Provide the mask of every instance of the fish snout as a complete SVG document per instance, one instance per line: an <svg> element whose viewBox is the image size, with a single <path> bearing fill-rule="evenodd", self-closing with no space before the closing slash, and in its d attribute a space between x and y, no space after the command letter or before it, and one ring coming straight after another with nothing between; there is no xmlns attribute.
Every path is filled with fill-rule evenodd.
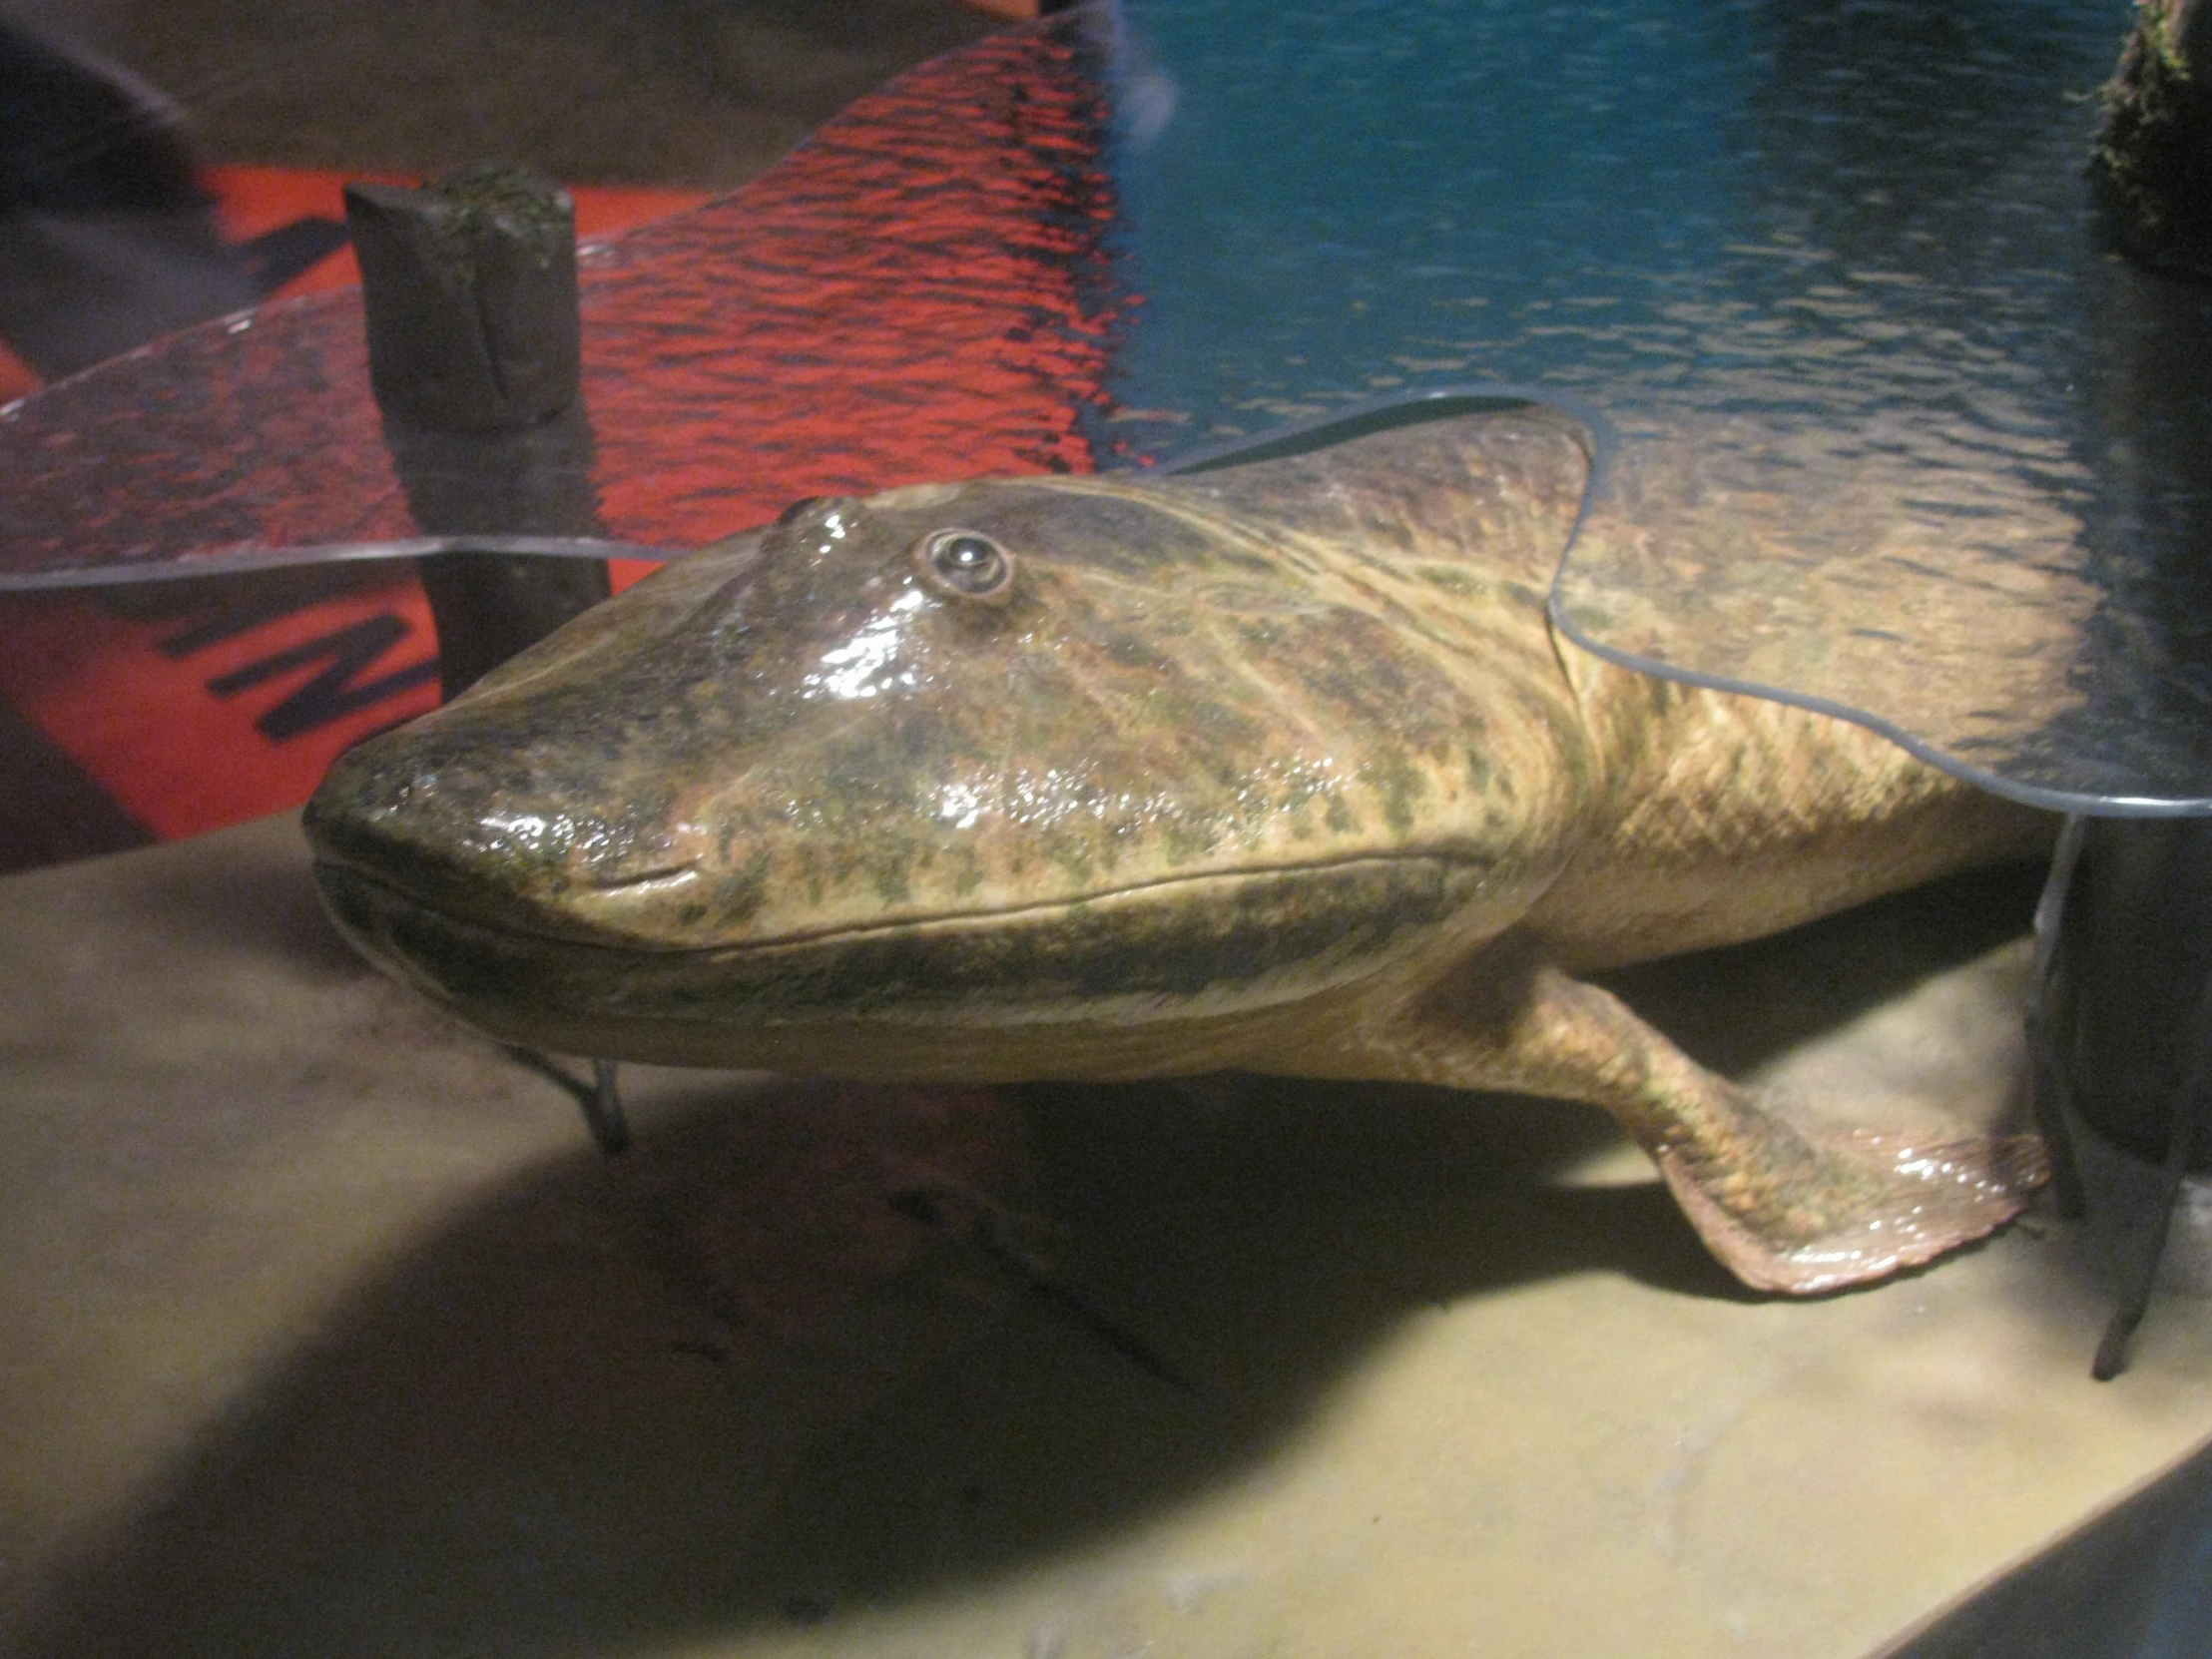
<svg viewBox="0 0 2212 1659"><path fill-rule="evenodd" d="M533 758L526 747L463 746L431 726L405 729L370 740L338 759L308 804L303 822L326 900L339 886L383 888L392 900L485 925L584 939L600 934L607 920L591 912L594 897L635 897L679 877L697 854L681 837L640 834L612 814L602 813Z"/></svg>

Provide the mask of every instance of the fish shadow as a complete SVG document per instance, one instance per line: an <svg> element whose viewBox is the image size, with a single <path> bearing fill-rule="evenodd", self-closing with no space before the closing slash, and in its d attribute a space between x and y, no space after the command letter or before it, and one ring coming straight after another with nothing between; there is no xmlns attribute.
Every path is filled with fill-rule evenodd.
<svg viewBox="0 0 2212 1659"><path fill-rule="evenodd" d="M524 1173L360 1286L308 1345L213 1424L130 1523L71 1562L1 1647L22 1659L243 1654L583 1656L804 1624L1019 1568L1116 1533L1250 1468L1310 1415L1318 1398L1409 1313L1563 1273L1656 1270L1705 1295L1727 1287L1655 1187L1547 1191L1543 1171L1610 1142L1610 1124L1579 1107L1418 1091L1321 1090L1265 1081L1229 1105L1162 1088L1043 1090L972 1113L951 1138L1012 1143L964 1160L901 1118L916 1101L876 1102L874 1134L907 1143L889 1158L855 1134L869 1114L862 1094L785 1089L685 1116L640 1139L634 1165L582 1153ZM963 1238L911 1218L897 1203L918 1179L989 1200L1028 1234L1053 1283L1164 1365L1153 1371Z"/></svg>
<svg viewBox="0 0 2212 1659"><path fill-rule="evenodd" d="M1426 1311L1571 1275L1618 1274L1684 1297L1741 1297L1653 1182L1580 1184L1574 1174L1618 1150L1618 1132L1594 1109L1524 1098L1257 1078L1213 1086L1044 1087L967 1095L777 1085L741 1093L693 1076L622 1160L579 1153L526 1169L382 1268L192 1447L134 1518L63 1566L7 1644L20 1659L239 1654L579 1656L789 1630L1001 1577L1114 1536L1260 1466L1398 1326Z"/></svg>

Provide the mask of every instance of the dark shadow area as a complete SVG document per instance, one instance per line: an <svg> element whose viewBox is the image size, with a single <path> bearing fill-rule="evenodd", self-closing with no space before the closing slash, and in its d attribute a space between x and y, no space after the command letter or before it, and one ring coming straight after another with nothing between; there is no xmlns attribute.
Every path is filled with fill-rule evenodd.
<svg viewBox="0 0 2212 1659"><path fill-rule="evenodd" d="M28 657L31 684L47 673L68 684L73 633L104 638L109 616L144 634L116 651L149 650L174 663L221 662L224 672L205 669L202 684L219 700L278 681L284 693L253 722L261 737L278 745L383 705L390 725L414 707L408 694L438 673L434 643L390 605L301 641L296 632L241 663L229 643L322 605L392 582L393 565L382 560L115 585L68 593L0 593L0 647ZM57 738L11 707L0 707L0 870L25 869L142 845L156 838Z"/></svg>
<svg viewBox="0 0 2212 1659"><path fill-rule="evenodd" d="M2204 1631L2212 1625L2212 1447L2205 1447L2160 1478L1882 1654L1882 1659L2190 1659L2206 1651Z"/></svg>
<svg viewBox="0 0 2212 1659"><path fill-rule="evenodd" d="M2114 769L2141 768L2159 744L2193 739L2196 780L2212 776L2212 393L2200 368L2212 349L2212 288L2149 271L2118 257L2085 259L2069 381L2079 392L2077 456L2099 485L2086 522L2087 571L2100 589L2100 604L2083 625L2085 663L2077 676L2092 694L2054 726L2080 750L2108 755Z"/></svg>
<svg viewBox="0 0 2212 1659"><path fill-rule="evenodd" d="M1731 1077L1752 1070L1791 1047L1873 1008L1935 974L1963 965L2028 930L2045 872L2045 865L2024 863L1971 871L1751 943L1594 976L1701 1063Z"/></svg>
<svg viewBox="0 0 2212 1659"><path fill-rule="evenodd" d="M120 69L11 14L0 13L0 340L47 381L63 377L166 333L256 303L263 297L242 252L224 244L211 201L195 180L193 148L161 95Z"/></svg>
<svg viewBox="0 0 2212 1659"><path fill-rule="evenodd" d="M191 960L213 981L246 967L280 959L287 973L326 984L378 983L330 924L310 878L295 815L230 833L219 856L193 855L212 844L204 839L174 844L161 855L111 864L110 904L122 913L159 917L159 938L149 944L165 958Z"/></svg>
<svg viewBox="0 0 2212 1659"><path fill-rule="evenodd" d="M2038 96L2021 96L2060 66L2078 62L2079 19L2063 7L2023 7L1986 0L1758 0L1744 20L1770 50L1750 97L1776 225L1802 234L1808 247L1840 253L1847 268L1905 269L1965 290L2007 270L2019 258L2023 215L2080 214L2086 200L2080 178L2095 113L2087 97L2108 67L2101 57L2079 85L2071 119ZM2125 12L2113 13L2110 51L2115 60L2124 36Z"/></svg>
<svg viewBox="0 0 2212 1659"><path fill-rule="evenodd" d="M155 837L39 728L5 703L0 701L0 779L7 781L0 793L0 873L146 845Z"/></svg>
<svg viewBox="0 0 2212 1659"><path fill-rule="evenodd" d="M87 0L80 23L101 45L178 100L211 152L221 160L431 175L486 159L522 162L566 183L657 184L728 190L759 173L836 110L904 68L978 38L999 22L954 0L628 0L614 5L565 0L379 0L369 5L326 0Z"/></svg>
<svg viewBox="0 0 2212 1659"><path fill-rule="evenodd" d="M872 1093L798 1088L678 1118L623 1161L578 1155L530 1173L389 1268L243 1409L216 1426L128 1533L77 1564L19 1632L20 1658L256 1654L588 1655L856 1609L1025 1565L1108 1534L1242 1471L1303 1420L1323 1391L1408 1312L1559 1274L1612 1271L1667 1278L1692 1295L1728 1289L1657 1187L1547 1191L1543 1173L1611 1137L1598 1114L1544 1103L1265 1082L1234 1105L1199 1107L1173 1087L1027 1091L1035 1166L1018 1168L1019 1129L1003 1113ZM918 1177L962 1191L1042 1189L1051 1220L1020 1212L1061 1278L1165 1356L1191 1385L1165 1383L893 1200Z"/></svg>
<svg viewBox="0 0 2212 1659"><path fill-rule="evenodd" d="M1560 1175L1618 1140L1600 1112L1546 1101L1265 1078L989 1093L746 1086L705 1074L683 1082L624 1159L577 1154L524 1172L382 1270L242 1406L212 1426L125 1531L85 1551L17 1628L18 1659L263 1653L583 1656L820 1620L1004 1575L1103 1540L1252 1471L1395 1327L1423 1310L1570 1275L1613 1274L1697 1298L1741 1296L1654 1183L1575 1187ZM1795 942L1845 1006L1915 983L1936 958L1968 955L2003 886L1972 877L1859 913L1877 943L1846 948L1823 923ZM179 926L293 940L321 924L256 893L272 883L245 860L220 889L169 894ZM986 1214L1061 1286L1173 1372L1164 1380L942 1217ZM1714 1003L1745 953L1722 951L1682 969Z"/></svg>

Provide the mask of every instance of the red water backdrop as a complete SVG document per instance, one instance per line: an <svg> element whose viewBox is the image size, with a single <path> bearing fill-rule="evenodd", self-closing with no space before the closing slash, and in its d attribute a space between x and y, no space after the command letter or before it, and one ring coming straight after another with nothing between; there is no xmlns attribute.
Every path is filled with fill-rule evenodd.
<svg viewBox="0 0 2212 1659"><path fill-rule="evenodd" d="M1106 117L1096 48L1073 21L999 33L908 73L848 109L762 179L701 207L678 192L577 190L585 367L599 518L611 536L681 551L761 521L798 496L878 489L933 478L1093 468L1085 424L1105 401L1104 378L1130 297L1117 289L1110 242L1117 201L1102 156ZM292 284L299 296L157 343L0 411L0 570L22 573L262 548L393 539L418 534L368 389L359 294L342 254ZM430 708L436 694L434 633L409 566L283 580L0 597L0 695L155 836L185 835L297 804L352 741ZM213 174L226 231L240 240L306 214L339 215L337 177L226 168ZM618 568L618 586L652 567Z"/></svg>

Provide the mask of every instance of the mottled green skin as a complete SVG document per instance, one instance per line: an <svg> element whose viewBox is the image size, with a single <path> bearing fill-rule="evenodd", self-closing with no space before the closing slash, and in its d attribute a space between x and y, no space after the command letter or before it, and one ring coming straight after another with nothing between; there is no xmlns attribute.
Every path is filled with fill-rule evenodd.
<svg viewBox="0 0 2212 1659"><path fill-rule="evenodd" d="M1311 454L1192 476L1000 480L799 505L776 526L687 559L528 652L449 708L348 754L317 793L306 820L330 913L367 952L504 1039L572 1053L919 1082L1162 1076L1227 1068L1524 1090L1597 1102L1636 1136L1711 1249L1750 1284L1807 1293L1880 1276L1985 1233L2016 1211L2041 1169L2032 1140L1838 1139L1706 1072L1579 971L1759 935L1980 859L2033 848L2048 827L1828 716L1628 674L1554 639L1543 604L1589 474L1577 428L1536 408L1381 432ZM986 534L1014 555L1012 584L968 598L925 558L944 530Z"/></svg>
<svg viewBox="0 0 2212 1659"><path fill-rule="evenodd" d="M1543 595L1577 513L1588 461L1575 427L1533 409L1392 432L1311 455L1182 478L1042 478L934 486L800 506L777 525L685 560L522 656L448 709L354 750L317 793L308 820L334 912L372 951L498 1030L511 1002L588 1017L597 1042L655 1057L762 1059L757 1024L855 1014L989 1023L1173 1017L1280 1001L1358 976L1439 932L1493 930L1550 881L1589 818L1591 743L1544 621ZM1014 554L1018 571L1007 603L983 605L937 592L909 557L917 540L946 525L986 532ZM692 1023L684 1041L621 1036L624 1010Z"/></svg>

